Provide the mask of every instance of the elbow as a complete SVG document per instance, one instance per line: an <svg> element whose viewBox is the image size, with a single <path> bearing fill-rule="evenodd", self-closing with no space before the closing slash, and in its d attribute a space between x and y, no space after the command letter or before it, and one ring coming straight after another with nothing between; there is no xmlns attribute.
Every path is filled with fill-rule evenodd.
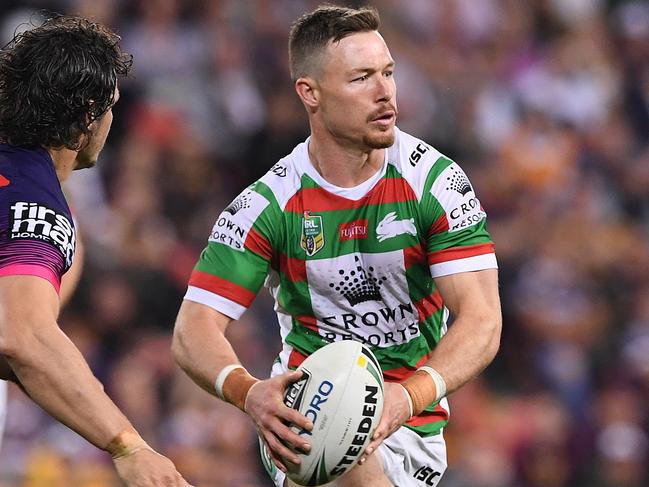
<svg viewBox="0 0 649 487"><path fill-rule="evenodd" d="M38 344L31 332L29 326L19 327L6 326L5 322L0 327L0 354L7 360L19 364L29 361L30 356L37 352Z"/></svg>
<svg viewBox="0 0 649 487"><path fill-rule="evenodd" d="M493 361L499 351L501 338L502 324L502 318L500 312L499 312L489 317L486 321L486 325L488 341L486 345L485 353L486 357L487 365Z"/></svg>
<svg viewBox="0 0 649 487"><path fill-rule="evenodd" d="M178 365L182 366L184 355L185 357L185 347L183 343L183 332L180 325L177 323L174 329L172 340L171 349L172 355L175 361Z"/></svg>

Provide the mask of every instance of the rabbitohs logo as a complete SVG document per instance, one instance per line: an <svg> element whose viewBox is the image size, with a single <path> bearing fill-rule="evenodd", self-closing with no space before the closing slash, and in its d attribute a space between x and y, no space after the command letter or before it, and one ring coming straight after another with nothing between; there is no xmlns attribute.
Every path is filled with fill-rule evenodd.
<svg viewBox="0 0 649 487"><path fill-rule="evenodd" d="M380 242L404 234L409 234L413 236L417 236L417 231L414 222L414 218L408 218L400 220L397 219L397 213L393 211L387 214L378 224L376 228L377 240Z"/></svg>
<svg viewBox="0 0 649 487"><path fill-rule="evenodd" d="M319 215L312 215L308 210L303 213L300 245L308 256L312 256L322 249L324 246L324 233L322 221L322 217Z"/></svg>

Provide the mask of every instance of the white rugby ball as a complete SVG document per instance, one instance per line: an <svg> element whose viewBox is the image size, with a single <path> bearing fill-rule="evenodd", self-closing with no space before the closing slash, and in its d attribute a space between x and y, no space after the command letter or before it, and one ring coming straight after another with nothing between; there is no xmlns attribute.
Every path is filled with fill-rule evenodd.
<svg viewBox="0 0 649 487"><path fill-rule="evenodd" d="M318 486L329 482L351 470L365 450L380 420L383 408L383 378L378 361L369 349L357 341L341 341L326 345L312 354L297 368L305 373L302 378L287 389L285 396L285 404L299 411L313 422L315 428L310 432L293 428L311 443L311 450L308 455L298 452L301 459L301 465L286 464L289 470L287 474L292 481L302 486Z"/></svg>

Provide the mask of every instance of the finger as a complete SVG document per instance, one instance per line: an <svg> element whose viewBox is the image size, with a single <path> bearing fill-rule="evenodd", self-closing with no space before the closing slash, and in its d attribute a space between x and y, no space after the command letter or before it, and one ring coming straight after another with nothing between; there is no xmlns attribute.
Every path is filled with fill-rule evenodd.
<svg viewBox="0 0 649 487"><path fill-rule="evenodd" d="M269 431L265 436L267 444L270 450L278 455L283 459L285 459L296 465L302 463L298 455L286 446L276 437L274 433Z"/></svg>
<svg viewBox="0 0 649 487"><path fill-rule="evenodd" d="M312 431L314 425L312 421L295 409L290 408L284 405L278 412L277 416L283 420L303 430Z"/></svg>
<svg viewBox="0 0 649 487"><path fill-rule="evenodd" d="M382 439L378 439L376 440L372 440L369 444L365 450L364 455L364 456L368 457L378 448L382 441Z"/></svg>
<svg viewBox="0 0 649 487"><path fill-rule="evenodd" d="M282 381L285 387L291 384L292 383L296 382L302 378L303 374L304 373L300 370L294 370L296 371L287 372L279 376L279 377Z"/></svg>
<svg viewBox="0 0 649 487"><path fill-rule="evenodd" d="M308 453L311 447L310 442L305 438L295 432L287 426L279 421L270 429L284 442L295 449Z"/></svg>
<svg viewBox="0 0 649 487"><path fill-rule="evenodd" d="M279 469L285 473L286 473L288 469L284 463L283 459L276 454L268 445L268 443L264 438L264 444L265 442L267 452L273 462L277 467Z"/></svg>

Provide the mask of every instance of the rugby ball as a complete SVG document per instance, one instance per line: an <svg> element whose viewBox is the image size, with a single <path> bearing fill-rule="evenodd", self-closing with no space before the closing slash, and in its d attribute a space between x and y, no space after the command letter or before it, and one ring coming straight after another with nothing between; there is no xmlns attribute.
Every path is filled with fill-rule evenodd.
<svg viewBox="0 0 649 487"><path fill-rule="evenodd" d="M311 451L307 454L298 452L302 463L296 466L287 461L288 477L295 483L305 486L318 486L332 481L352 469L365 450L380 420L383 408L383 378L379 364L370 349L355 341L341 341L326 345L312 354L297 369L303 371L303 377L287 389L284 400L286 405L298 410L313 422L315 428L310 432L293 428L311 443Z"/></svg>

